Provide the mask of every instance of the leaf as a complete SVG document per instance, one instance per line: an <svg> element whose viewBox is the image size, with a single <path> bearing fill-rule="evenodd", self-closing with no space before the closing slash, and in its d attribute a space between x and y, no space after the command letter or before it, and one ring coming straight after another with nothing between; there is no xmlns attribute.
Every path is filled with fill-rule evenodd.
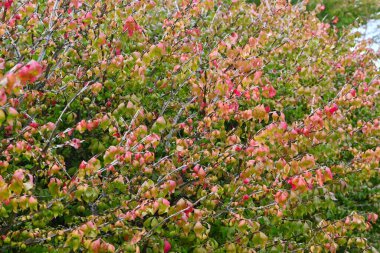
<svg viewBox="0 0 380 253"><path fill-rule="evenodd" d="M260 246L264 248L268 240L268 237L262 232L257 232L259 233L255 233L252 238L252 242L253 242L255 246Z"/></svg>

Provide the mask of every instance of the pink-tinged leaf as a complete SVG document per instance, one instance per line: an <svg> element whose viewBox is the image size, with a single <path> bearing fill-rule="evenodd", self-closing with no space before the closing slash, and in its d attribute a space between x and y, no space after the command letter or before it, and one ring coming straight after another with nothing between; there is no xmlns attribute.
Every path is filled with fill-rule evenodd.
<svg viewBox="0 0 380 253"><path fill-rule="evenodd" d="M235 32L231 34L231 42L232 44L236 44L237 41L239 37L237 33L235 33Z"/></svg>
<svg viewBox="0 0 380 253"><path fill-rule="evenodd" d="M287 123L285 122L280 122L280 128L284 130L288 129L287 128Z"/></svg>
<svg viewBox="0 0 380 253"><path fill-rule="evenodd" d="M87 12L84 17L85 20L89 20L93 19L92 12Z"/></svg>
<svg viewBox="0 0 380 253"><path fill-rule="evenodd" d="M84 161L82 161L79 167L79 169L85 169L86 168L88 163Z"/></svg>
<svg viewBox="0 0 380 253"><path fill-rule="evenodd" d="M289 195L287 191L278 191L275 195L275 201L281 206L283 206L285 203Z"/></svg>
<svg viewBox="0 0 380 253"><path fill-rule="evenodd" d="M71 0L70 3L70 7L73 7L77 9L81 7L82 5L82 0Z"/></svg>
<svg viewBox="0 0 380 253"><path fill-rule="evenodd" d="M2 88L0 88L0 106L1 106L5 105L7 101L7 97L4 89Z"/></svg>
<svg viewBox="0 0 380 253"><path fill-rule="evenodd" d="M139 233L136 233L133 237L131 241L131 244L135 244L139 242L141 240L142 234L138 232Z"/></svg>
<svg viewBox="0 0 380 253"><path fill-rule="evenodd" d="M333 175L330 168L326 168L326 171L329 178L331 181L333 179Z"/></svg>
<svg viewBox="0 0 380 253"><path fill-rule="evenodd" d="M276 91L273 86L269 86L269 98L271 98L275 96L276 95Z"/></svg>
<svg viewBox="0 0 380 253"><path fill-rule="evenodd" d="M13 175L13 179L16 181L22 181L24 178L24 171L21 169L19 169L15 171Z"/></svg>
<svg viewBox="0 0 380 253"><path fill-rule="evenodd" d="M276 95L276 91L272 85L268 85L270 86L266 86L262 87L262 95L267 98L272 98Z"/></svg>
<svg viewBox="0 0 380 253"><path fill-rule="evenodd" d="M202 179L206 177L206 173L202 167L201 167L198 172L198 176L201 180Z"/></svg>
<svg viewBox="0 0 380 253"><path fill-rule="evenodd" d="M169 188L168 186L168 188L170 193L174 193L176 186L176 182L172 180L169 180L168 183Z"/></svg>
<svg viewBox="0 0 380 253"><path fill-rule="evenodd" d="M81 145L81 143L82 141L76 138L72 139L70 142L70 146L74 147L75 149L79 149Z"/></svg>
<svg viewBox="0 0 380 253"><path fill-rule="evenodd" d="M129 36L131 37L136 32L141 32L142 29L141 28L136 22L132 16L129 16L126 20L123 28L123 32L125 32L127 31Z"/></svg>
<svg viewBox="0 0 380 253"><path fill-rule="evenodd" d="M317 176L315 177L317 177L317 181L319 185L320 186L322 187L324 183L324 177L320 169L319 168L316 172Z"/></svg>
<svg viewBox="0 0 380 253"><path fill-rule="evenodd" d="M290 178L286 180L287 183L291 185L291 189L294 190L296 189L296 186L293 182L293 178Z"/></svg>
<svg viewBox="0 0 380 253"><path fill-rule="evenodd" d="M37 199L32 196L28 199L28 201L29 207L34 210L38 209L37 208Z"/></svg>
<svg viewBox="0 0 380 253"><path fill-rule="evenodd" d="M34 60L31 60L29 63L22 67L21 68L18 72L18 77L21 81L23 83L29 82L33 82L35 81L41 76L43 69L41 64Z"/></svg>
<svg viewBox="0 0 380 253"><path fill-rule="evenodd" d="M100 239L98 239L94 241L91 243L91 248L93 252L98 252L100 251L101 243Z"/></svg>
<svg viewBox="0 0 380 253"><path fill-rule="evenodd" d="M166 47L164 43L161 42L157 44L157 47L161 50L161 54L165 54L166 52Z"/></svg>
<svg viewBox="0 0 380 253"><path fill-rule="evenodd" d="M87 122L84 120L81 121L77 124L76 129L77 130L81 133L83 133L87 128Z"/></svg>
<svg viewBox="0 0 380 253"><path fill-rule="evenodd" d="M166 122L164 118L165 117L159 116L161 117L158 117L156 121L157 123L162 125L166 124Z"/></svg>
<svg viewBox="0 0 380 253"><path fill-rule="evenodd" d="M369 213L367 216L367 220L372 223L376 223L376 222L378 219L378 214L374 213Z"/></svg>
<svg viewBox="0 0 380 253"><path fill-rule="evenodd" d="M180 65L176 65L175 67L174 65L173 72L177 72L181 67Z"/></svg>
<svg viewBox="0 0 380 253"><path fill-rule="evenodd" d="M167 199L163 198L162 201L163 204L168 207L170 206L170 203Z"/></svg>
<svg viewBox="0 0 380 253"><path fill-rule="evenodd" d="M261 79L263 72L261 71L256 71L254 75L254 77L253 81L255 85L259 85L257 84L261 83Z"/></svg>

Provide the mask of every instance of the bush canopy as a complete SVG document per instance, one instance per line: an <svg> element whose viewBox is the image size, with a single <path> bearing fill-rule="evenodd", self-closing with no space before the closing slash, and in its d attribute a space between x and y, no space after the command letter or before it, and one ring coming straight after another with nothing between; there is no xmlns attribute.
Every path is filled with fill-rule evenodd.
<svg viewBox="0 0 380 253"><path fill-rule="evenodd" d="M349 252L375 252L379 249L380 171L380 89L379 71L373 63L379 56L364 43L355 44L355 35L319 20L316 15L325 9L321 4L311 11L306 11L306 3L292 4L285 0L265 0L259 5L236 0L111 0L32 0L1 0L0 8L0 251L5 252Z"/></svg>

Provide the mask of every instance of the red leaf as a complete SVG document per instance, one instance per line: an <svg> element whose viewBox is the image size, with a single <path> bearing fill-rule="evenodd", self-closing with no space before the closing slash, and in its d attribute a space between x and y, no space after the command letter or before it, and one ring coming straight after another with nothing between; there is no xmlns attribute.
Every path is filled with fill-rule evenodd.
<svg viewBox="0 0 380 253"><path fill-rule="evenodd" d="M164 253L168 253L169 252L171 248L171 243L170 245L169 241L165 240L164 243Z"/></svg>

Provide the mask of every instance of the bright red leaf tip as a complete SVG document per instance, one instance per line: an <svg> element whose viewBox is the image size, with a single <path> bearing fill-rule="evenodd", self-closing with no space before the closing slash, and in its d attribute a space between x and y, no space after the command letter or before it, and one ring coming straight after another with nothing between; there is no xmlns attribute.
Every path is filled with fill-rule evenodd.
<svg viewBox="0 0 380 253"><path fill-rule="evenodd" d="M327 105L325 108L326 113L329 115L331 115L335 113L338 109L338 108L337 104L334 103L333 105L329 107Z"/></svg>
<svg viewBox="0 0 380 253"><path fill-rule="evenodd" d="M37 128L39 125L39 124L35 122L32 122L28 125L33 128Z"/></svg>
<svg viewBox="0 0 380 253"><path fill-rule="evenodd" d="M169 241L165 240L164 243L164 253L168 253L170 251L171 247L171 245Z"/></svg>
<svg viewBox="0 0 380 253"><path fill-rule="evenodd" d="M240 97L241 96L241 92L236 89L233 90L233 91L236 96Z"/></svg>
<svg viewBox="0 0 380 253"><path fill-rule="evenodd" d="M79 167L81 169L85 169L87 165L88 164L84 161L82 161Z"/></svg>
<svg viewBox="0 0 380 253"><path fill-rule="evenodd" d="M3 2L5 9L9 9L14 1L15 0L10 0Z"/></svg>
<svg viewBox="0 0 380 253"><path fill-rule="evenodd" d="M338 110L338 106L335 104L330 108L329 112L332 114Z"/></svg>

